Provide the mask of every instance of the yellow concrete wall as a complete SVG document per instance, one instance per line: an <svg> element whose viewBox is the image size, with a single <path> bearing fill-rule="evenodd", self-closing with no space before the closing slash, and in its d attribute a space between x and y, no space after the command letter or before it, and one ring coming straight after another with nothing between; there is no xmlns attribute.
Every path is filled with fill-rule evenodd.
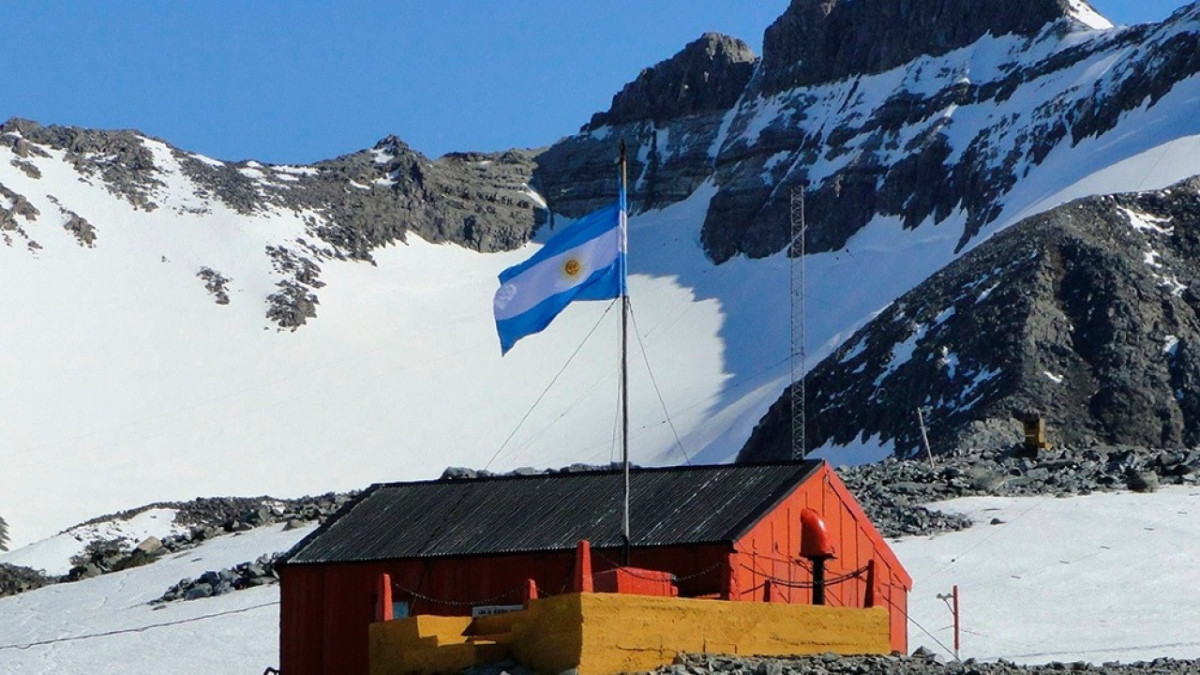
<svg viewBox="0 0 1200 675"><path fill-rule="evenodd" d="M621 672L650 670L671 662L679 652L777 656L831 652L846 654L887 654L890 650L889 616L885 608L863 609L592 593L562 595L533 601L528 610L479 620L473 627L469 618L418 617L371 625L371 675L448 672L501 659L509 647L514 658L539 673L555 673L578 667L579 675L608 675ZM492 635L503 632L512 644L476 645L467 643L467 633Z"/></svg>
<svg viewBox="0 0 1200 675"><path fill-rule="evenodd" d="M369 627L370 675L396 675L413 671L426 672L453 672L475 664L476 658L474 646L465 643L465 635L472 622L471 617L447 617L420 615L387 622L372 623Z"/></svg>
<svg viewBox="0 0 1200 675"><path fill-rule="evenodd" d="M580 662L582 652L585 621L582 611L582 599L594 594L566 594L532 601L529 608L522 613L525 620L514 630L513 655L518 661L539 673L559 673L576 667Z"/></svg>
<svg viewBox="0 0 1200 675"><path fill-rule="evenodd" d="M832 652L845 654L886 653L890 651L889 618L885 608L866 609L670 598L608 594L588 594L581 597L583 642L579 665L579 675L606 675L619 672L649 670L671 662L678 652L700 652L749 655L788 655Z"/></svg>

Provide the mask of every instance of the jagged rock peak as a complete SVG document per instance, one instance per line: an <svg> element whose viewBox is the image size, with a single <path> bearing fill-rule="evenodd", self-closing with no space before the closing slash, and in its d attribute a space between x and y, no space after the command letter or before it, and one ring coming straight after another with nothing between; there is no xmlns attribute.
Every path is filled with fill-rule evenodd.
<svg viewBox="0 0 1200 675"><path fill-rule="evenodd" d="M42 125L32 120L18 117L11 117L0 125L0 134L14 133L23 134L28 130L33 129L41 129Z"/></svg>
<svg viewBox="0 0 1200 675"><path fill-rule="evenodd" d="M790 6L764 33L761 89L765 94L771 94L794 87L836 80L852 75L880 72L905 63L921 55L939 55L970 44L989 33L997 36L1007 34L1034 36L1049 23L1074 18L1087 4L1086 0L792 0Z"/></svg>
<svg viewBox="0 0 1200 675"><path fill-rule="evenodd" d="M162 141L132 129L105 130L59 125L45 125L33 120L17 117L12 117L0 125L0 135L17 134L26 140L77 153L84 152L117 152L118 150L140 145L139 137Z"/></svg>
<svg viewBox="0 0 1200 675"><path fill-rule="evenodd" d="M397 136L393 135L389 135L376 142L372 149L397 154L411 150L410 146Z"/></svg>
<svg viewBox="0 0 1200 675"><path fill-rule="evenodd" d="M595 114L582 131L590 131L604 126L647 120L656 122L702 112L729 108L737 101L749 81L758 58L747 44L736 38L710 31L687 45L676 55L649 68L643 69L637 78L615 95L609 111Z"/></svg>

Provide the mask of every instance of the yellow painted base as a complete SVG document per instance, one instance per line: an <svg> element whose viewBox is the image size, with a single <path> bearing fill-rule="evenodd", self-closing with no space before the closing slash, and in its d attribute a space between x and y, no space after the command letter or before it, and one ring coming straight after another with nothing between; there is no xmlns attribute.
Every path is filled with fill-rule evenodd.
<svg viewBox="0 0 1200 675"><path fill-rule="evenodd" d="M556 673L577 667L579 675L600 675L653 669L670 662L680 652L780 656L832 652L846 654L881 654L890 652L888 612L882 608L863 609L592 593L563 595L533 601L528 610L478 619L419 616L371 625L371 675L454 672L469 666L495 662L509 655L539 673Z"/></svg>

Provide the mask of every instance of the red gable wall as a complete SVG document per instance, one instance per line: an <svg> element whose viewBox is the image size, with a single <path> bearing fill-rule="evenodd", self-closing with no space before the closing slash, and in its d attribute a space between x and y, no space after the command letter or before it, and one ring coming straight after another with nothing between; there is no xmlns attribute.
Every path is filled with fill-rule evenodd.
<svg viewBox="0 0 1200 675"><path fill-rule="evenodd" d="M826 562L825 577L827 582L866 566L868 561L875 560L875 606L886 606L890 612L892 649L907 653L907 592L912 588L912 580L836 474L826 463L737 542L729 565L734 583L731 594L735 600L752 601L769 601L806 604L812 601L812 589L803 587L813 581L808 561L797 557L800 546L800 511L810 507L822 516L835 547L836 557ZM826 604L841 607L864 607L868 577L863 573L840 583L826 586Z"/></svg>

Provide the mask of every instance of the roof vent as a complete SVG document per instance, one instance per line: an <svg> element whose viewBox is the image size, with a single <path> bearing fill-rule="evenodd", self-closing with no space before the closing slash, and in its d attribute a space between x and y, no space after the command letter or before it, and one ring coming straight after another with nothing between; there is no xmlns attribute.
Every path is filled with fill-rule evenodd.
<svg viewBox="0 0 1200 675"><path fill-rule="evenodd" d="M812 559L826 559L836 557L833 545L831 541L824 521L816 511L810 508L804 508L801 513L801 546L800 555L805 558Z"/></svg>

